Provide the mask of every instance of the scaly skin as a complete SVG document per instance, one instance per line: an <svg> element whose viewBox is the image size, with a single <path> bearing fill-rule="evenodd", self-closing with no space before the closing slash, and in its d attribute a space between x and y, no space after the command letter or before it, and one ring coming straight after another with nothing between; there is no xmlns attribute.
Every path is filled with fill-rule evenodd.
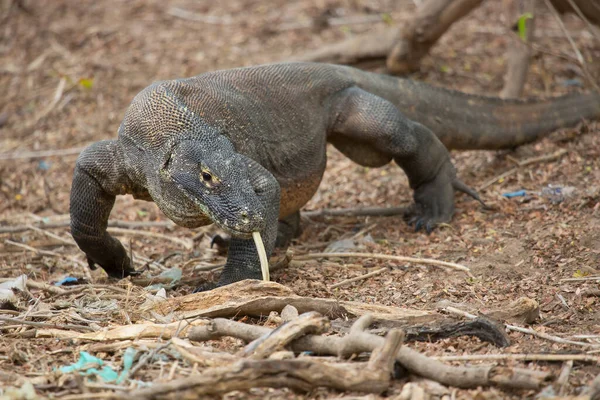
<svg viewBox="0 0 600 400"><path fill-rule="evenodd" d="M327 64L289 63L211 72L192 78L154 83L136 96L127 111L116 139L93 144L81 154L76 164L71 195L71 226L73 237L87 256L91 267L98 263L112 277L123 277L135 272L121 243L106 233L107 220L117 195L130 194L137 198L152 201L172 220L182 226L195 227L215 222L232 236L228 258L219 285L261 276L258 256L250 233L260 231L269 256L277 242L283 245L298 229L298 212L317 190L326 166L326 143L330 142L356 163L377 168L393 160L404 170L414 191L415 206L411 222L430 231L437 223L448 221L454 212L454 190L470 191L457 177L446 148L492 149L517 146L559 127L574 124L582 118L596 118L600 112L599 94L570 96L550 102L508 102L433 88L424 84Z"/></svg>

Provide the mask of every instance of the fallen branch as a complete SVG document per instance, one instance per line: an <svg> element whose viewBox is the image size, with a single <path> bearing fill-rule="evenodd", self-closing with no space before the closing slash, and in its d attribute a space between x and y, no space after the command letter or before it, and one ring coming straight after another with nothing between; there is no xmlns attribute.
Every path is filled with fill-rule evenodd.
<svg viewBox="0 0 600 400"><path fill-rule="evenodd" d="M516 368L509 368L490 366L456 367L447 365L432 359L406 347L401 347L396 354L395 359L411 373L448 385L463 388L474 388L480 386L497 386L516 389L539 389L551 376L547 373ZM371 316L365 315L358 320L353 327L355 331L351 342L341 337L308 335L298 339L292 343L291 347L296 352L310 351L319 354L344 355L358 354L362 352L370 352L383 345L384 338L364 332L372 321ZM250 325L225 319L218 318L206 322L205 326L198 326L191 329L188 335L189 339L195 341L213 340L223 336L235 337L249 342L269 333L271 329L263 327Z"/></svg>
<svg viewBox="0 0 600 400"><path fill-rule="evenodd" d="M296 57L292 57L291 61L299 61L326 62L340 64L356 64L365 61L376 59L385 59L393 47L398 34L398 28L389 28L353 37L344 41L325 46Z"/></svg>
<svg viewBox="0 0 600 400"><path fill-rule="evenodd" d="M307 312L288 322L264 336L252 342L243 349L240 354L243 357L247 357L255 360L268 358L273 353L283 349L294 340L307 334L320 334L328 331L330 326L327 318L316 312Z"/></svg>
<svg viewBox="0 0 600 400"><path fill-rule="evenodd" d="M381 393L389 387L394 366L394 359L402 345L403 335L401 331L391 330L385 338L381 338L379 345L373 349L368 363L327 363L306 359L276 360L241 360L230 366L211 368L198 375L161 384L156 384L149 388L133 391L120 397L130 399L144 399L157 397L184 391L192 391L194 396L219 394L235 390L246 390L256 387L286 387L305 392L321 386L328 387L343 391L355 391L371 393ZM368 325L357 321L350 334L344 339L350 346ZM261 341L261 345L279 335L278 330L272 331L268 329L264 332L270 335ZM312 314L307 320L320 317Z"/></svg>
<svg viewBox="0 0 600 400"><path fill-rule="evenodd" d="M426 0L421 3L412 19L401 29L392 49L390 51L386 63L388 70L393 74L399 75L413 72L419 69L421 59L426 56L438 40L453 24L465 16L481 4L483 0Z"/></svg>

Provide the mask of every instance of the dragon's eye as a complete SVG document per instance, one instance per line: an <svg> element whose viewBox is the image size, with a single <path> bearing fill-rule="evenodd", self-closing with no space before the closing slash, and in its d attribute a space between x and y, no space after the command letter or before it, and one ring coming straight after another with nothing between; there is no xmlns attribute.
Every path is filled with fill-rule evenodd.
<svg viewBox="0 0 600 400"><path fill-rule="evenodd" d="M211 182L213 177L212 176L211 174L205 171L202 171L201 174L202 179L206 182Z"/></svg>

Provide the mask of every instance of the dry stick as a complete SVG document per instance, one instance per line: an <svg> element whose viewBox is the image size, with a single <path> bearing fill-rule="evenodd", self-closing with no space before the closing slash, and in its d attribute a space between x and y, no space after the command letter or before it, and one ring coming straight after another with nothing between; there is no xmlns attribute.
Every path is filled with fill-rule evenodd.
<svg viewBox="0 0 600 400"><path fill-rule="evenodd" d="M558 386L558 395L563 397L566 393L567 389L568 381L573 365L573 360L567 360L564 364L558 377L556 381L556 386Z"/></svg>
<svg viewBox="0 0 600 400"><path fill-rule="evenodd" d="M290 61L302 61L327 62L341 64L352 64L367 60L378 59L385 58L393 47L397 39L398 31L398 27L392 27L361 35L355 36L340 42L319 47L318 49L309 51L302 55L292 56Z"/></svg>
<svg viewBox="0 0 600 400"><path fill-rule="evenodd" d="M270 332L270 333L252 342L248 345L240 352L240 356L252 359L265 359L275 352L283 349L294 340L307 334L320 334L326 332L330 327L328 318L322 316L320 313L312 311L304 313L291 321Z"/></svg>
<svg viewBox="0 0 600 400"><path fill-rule="evenodd" d="M21 320L17 318L6 317L0 316L0 321L9 322L20 325L27 325L36 327L41 328L60 329L73 330L80 330L92 332L96 330L88 326L77 325L67 324L60 324L46 323L30 321ZM0 325L0 329L4 329L2 325Z"/></svg>
<svg viewBox="0 0 600 400"><path fill-rule="evenodd" d="M302 216L307 217L332 216L394 216L403 214L408 209L405 207L392 207L388 208L374 207L357 207L355 208L327 209L302 212Z"/></svg>
<svg viewBox="0 0 600 400"><path fill-rule="evenodd" d="M76 243L72 240L66 239L60 236L42 229L34 226L32 225L26 225L29 229L42 234L51 238L53 238L59 241L64 244L71 245L76 245Z"/></svg>
<svg viewBox="0 0 600 400"><path fill-rule="evenodd" d="M595 281L600 280L600 276L593 276L593 277L573 278L565 278L560 280L560 282L571 282L590 281Z"/></svg>
<svg viewBox="0 0 600 400"><path fill-rule="evenodd" d="M524 328L513 325L508 324L504 324L506 328L510 330L533 335L534 336L552 341L558 343L565 344L569 344L582 346L595 348L599 348L600 345L596 345L588 343L568 340L556 336L550 335L544 333L538 332L532 329ZM453 314L462 316L470 319L474 319L479 318L475 315L450 306L443 308L443 310Z"/></svg>
<svg viewBox="0 0 600 400"><path fill-rule="evenodd" d="M3 243L15 246L34 252L38 254L67 259L83 267L87 268L87 264L79 260L72 256L62 254L47 250L42 250L23 244L12 241L6 238Z"/></svg>
<svg viewBox="0 0 600 400"><path fill-rule="evenodd" d="M338 283L334 284L329 287L330 289L334 289L340 287L345 286L351 283L370 278L371 277L381 274L384 272L388 271L389 269L388 267L384 267L369 273L356 277L344 280Z"/></svg>
<svg viewBox="0 0 600 400"><path fill-rule="evenodd" d="M599 40L600 40L600 35L596 30L596 29L590 21L581 10L577 4L572 0L567 0L571 6L575 11L580 18L585 21L588 26L589 29L594 36Z"/></svg>
<svg viewBox="0 0 600 400"><path fill-rule="evenodd" d="M329 27L338 26L350 25L371 24L385 21L381 15L361 15L363 16L347 17L341 17L327 18L323 21L325 25ZM313 19L309 21L286 23L281 24L274 29L275 31L280 32L301 29L307 29L315 27L315 26L319 19Z"/></svg>
<svg viewBox="0 0 600 400"><path fill-rule="evenodd" d="M302 261L321 258L333 258L337 257L342 258L349 258L353 257L362 258L370 258L404 262L433 265L446 267L457 270L468 272L470 272L469 268L459 264L426 258L418 258L380 254L362 253L356 253L351 252L347 253L315 253L297 256L294 261Z"/></svg>
<svg viewBox="0 0 600 400"><path fill-rule="evenodd" d="M77 155L83 151L86 147L79 147L75 148L71 148L52 150L32 151L20 152L14 152L0 153L0 160L30 159L42 158L51 157L61 157L71 155Z"/></svg>
<svg viewBox="0 0 600 400"><path fill-rule="evenodd" d="M552 154L548 155L539 156L530 158L517 162L518 166L499 175L487 181L479 187L476 190L481 191L492 185L500 180L512 175L517 172L521 168L525 166L541 162L552 161L558 158L567 153L567 150L561 149Z"/></svg>
<svg viewBox="0 0 600 400"><path fill-rule="evenodd" d="M480 386L499 386L508 388L529 389L539 389L545 381L551 376L547 373L517 368L504 368L492 366L478 366L460 367L450 366L425 356L418 352L406 347L401 347L396 354L395 359L411 373L433 380L446 385L462 388L474 388ZM379 336L363 332L358 335L354 335L351 347L343 337L308 335L298 339L292 343L292 349L297 352L310 351L320 354L329 354L334 355L370 352L384 343L385 339ZM222 318L216 318L211 320L209 325L192 328L188 336L191 341L202 341L216 339L222 336L231 336L250 342L270 332L269 328L250 325ZM371 315L365 315L358 319L354 325L366 329L372 321Z"/></svg>
<svg viewBox="0 0 600 400"><path fill-rule="evenodd" d="M106 230L112 233L128 235L133 236L142 236L162 239L171 241L178 244L182 245L186 250L190 250L193 248L193 244L190 240L186 240L182 239L159 233L143 231L121 228L115 228L111 227Z"/></svg>
<svg viewBox="0 0 600 400"><path fill-rule="evenodd" d="M108 227L121 228L127 228L131 229L138 228L149 228L153 227L166 228L172 228L176 226L176 224L170 221L132 221L110 220L108 222ZM37 226L40 228L50 229L68 227L70 226L70 220L51 222L45 223L41 221L35 224L24 225L6 226L0 227L0 233L16 233L31 230L31 226Z"/></svg>
<svg viewBox="0 0 600 400"><path fill-rule="evenodd" d="M231 25L233 22L231 16L224 17L220 17L201 14L189 11L181 8L175 7L171 7L167 12L169 15L186 20L197 22L209 24L220 25Z"/></svg>
<svg viewBox="0 0 600 400"><path fill-rule="evenodd" d="M507 329L523 333L529 334L548 340L558 343L565 344L569 344L587 347L596 348L600 348L600 345L598 345L582 342L574 341L566 339L536 331L532 329L524 328L512 325L506 324Z"/></svg>
<svg viewBox="0 0 600 400"><path fill-rule="evenodd" d="M26 286L31 289L31 288L38 289L49 293L53 295L62 295L67 294L66 290L62 288L38 282L32 281L28 279L26 282ZM0 283L6 282L15 280L12 278L0 278Z"/></svg>
<svg viewBox="0 0 600 400"><path fill-rule="evenodd" d="M450 356L431 357L434 359L441 361L504 361L506 360L517 361L576 361L598 363L600 364L600 357L586 354L485 354L481 355L472 355Z"/></svg>
<svg viewBox="0 0 600 400"><path fill-rule="evenodd" d="M600 398L600 374L596 376L596 377L584 391L585 394L589 394L591 400L599 400Z"/></svg>
<svg viewBox="0 0 600 400"><path fill-rule="evenodd" d="M546 5L550 10L558 22L561 29L568 40L575 53L578 60L581 66L585 76L589 83L593 86L595 90L600 90L600 89L591 75L588 69L587 64L583 56L577 47L574 41L565 26L559 14L553 4L548 0L544 0Z"/></svg>

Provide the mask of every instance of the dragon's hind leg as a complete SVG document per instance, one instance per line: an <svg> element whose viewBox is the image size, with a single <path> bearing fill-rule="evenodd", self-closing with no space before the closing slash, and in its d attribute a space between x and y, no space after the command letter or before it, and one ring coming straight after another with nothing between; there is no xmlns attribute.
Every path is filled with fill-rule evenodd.
<svg viewBox="0 0 600 400"><path fill-rule="evenodd" d="M336 116L328 130L328 141L354 161L362 165L376 167L384 165L393 159L405 172L414 191L415 206L409 221L415 224L417 230L423 227L430 232L436 224L450 220L454 211L454 189L463 191L466 186L458 180L447 150L434 134L428 128L407 118L391 103L384 99L356 87L341 91L333 101L333 111Z"/></svg>

